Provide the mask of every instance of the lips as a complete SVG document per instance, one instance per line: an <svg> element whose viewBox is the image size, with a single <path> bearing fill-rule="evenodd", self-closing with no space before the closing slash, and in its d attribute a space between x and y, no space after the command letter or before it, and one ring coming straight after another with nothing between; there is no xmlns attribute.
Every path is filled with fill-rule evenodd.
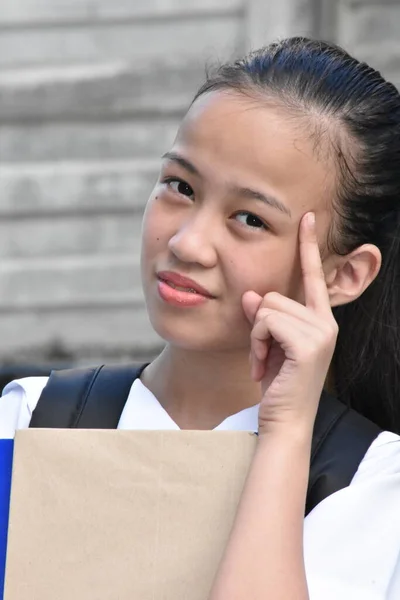
<svg viewBox="0 0 400 600"><path fill-rule="evenodd" d="M210 291L205 288L195 281L189 278L174 272L170 271L163 271L156 273L159 280L166 283L173 288L179 291L184 292L201 295L208 298L214 298Z"/></svg>

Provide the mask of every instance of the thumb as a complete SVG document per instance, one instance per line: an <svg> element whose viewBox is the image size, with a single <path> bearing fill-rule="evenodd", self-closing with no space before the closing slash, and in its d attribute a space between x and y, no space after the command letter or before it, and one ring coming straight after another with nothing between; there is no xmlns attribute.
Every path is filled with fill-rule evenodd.
<svg viewBox="0 0 400 600"><path fill-rule="evenodd" d="M260 295L253 291L248 291L243 294L242 299L242 304L244 312L251 325L253 325L257 312L261 304L263 299Z"/></svg>

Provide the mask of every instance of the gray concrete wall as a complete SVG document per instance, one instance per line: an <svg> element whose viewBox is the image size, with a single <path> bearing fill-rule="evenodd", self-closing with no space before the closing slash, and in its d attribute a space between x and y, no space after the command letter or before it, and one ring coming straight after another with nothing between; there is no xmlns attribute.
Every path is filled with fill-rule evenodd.
<svg viewBox="0 0 400 600"><path fill-rule="evenodd" d="M400 1L384 0L131 0L0 0L0 361L23 360L36 362L61 358L88 361L154 354L160 343L148 324L143 302L138 270L141 213L157 174L159 156L167 149L190 99L203 77L205 62L231 57L281 36L300 34L320 36L340 43L400 84Z"/></svg>

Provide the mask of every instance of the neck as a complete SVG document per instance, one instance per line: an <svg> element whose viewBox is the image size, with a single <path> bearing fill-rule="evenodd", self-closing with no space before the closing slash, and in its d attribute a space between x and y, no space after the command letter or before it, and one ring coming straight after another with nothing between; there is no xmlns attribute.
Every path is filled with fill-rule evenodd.
<svg viewBox="0 0 400 600"><path fill-rule="evenodd" d="M212 429L229 416L260 402L260 386L251 380L247 356L246 352L236 353L210 353L189 351L168 345L162 352L145 370L141 378L143 382L157 398L159 402L181 429Z"/></svg>

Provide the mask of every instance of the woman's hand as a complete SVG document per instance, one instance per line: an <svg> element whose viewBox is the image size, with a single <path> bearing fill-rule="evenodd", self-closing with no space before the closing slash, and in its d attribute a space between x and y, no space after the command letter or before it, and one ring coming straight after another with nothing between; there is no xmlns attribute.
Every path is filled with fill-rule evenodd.
<svg viewBox="0 0 400 600"><path fill-rule="evenodd" d="M309 471L312 431L320 396L335 346L338 328L332 314L315 232L314 214L308 214L303 217L300 227L300 254L304 285L304 305L276 293L270 293L262 297L251 291L243 295L243 307L252 326L251 341L251 361L253 378L261 383L263 395L259 413L259 438L231 534L210 595L210 600L223 600L229 598L280 599L308 600L309 596L303 556L303 521Z"/></svg>
<svg viewBox="0 0 400 600"><path fill-rule="evenodd" d="M274 430L282 424L308 427L312 431L320 397L335 347L338 331L338 326L333 316L323 272L317 240L314 213L307 213L302 220L299 233L300 257L303 277L305 306L274 291L262 297L251 291L245 293L243 297L243 309L252 326L250 356L252 377L261 383L262 397L259 413L259 433Z"/></svg>

